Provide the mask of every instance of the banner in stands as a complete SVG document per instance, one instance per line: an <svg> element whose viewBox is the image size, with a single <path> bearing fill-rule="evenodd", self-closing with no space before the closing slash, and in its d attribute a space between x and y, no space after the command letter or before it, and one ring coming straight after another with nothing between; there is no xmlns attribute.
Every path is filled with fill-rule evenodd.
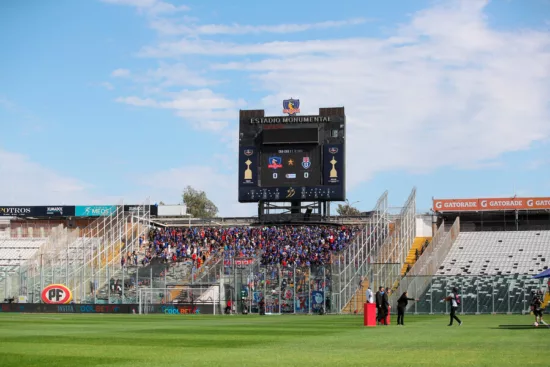
<svg viewBox="0 0 550 367"><path fill-rule="evenodd" d="M117 206L76 206L75 212L75 216L84 217L92 217L109 216L117 211Z"/></svg>
<svg viewBox="0 0 550 367"><path fill-rule="evenodd" d="M450 212L473 211L489 211L512 210L539 210L550 209L550 197L537 197L521 198L515 197L513 198L487 198L465 199L433 199L433 210L437 212Z"/></svg>
<svg viewBox="0 0 550 367"><path fill-rule="evenodd" d="M250 265L254 263L254 258L236 258L232 261L231 259L224 259L224 266L227 267L234 265L237 267L244 267L248 265Z"/></svg>
<svg viewBox="0 0 550 367"><path fill-rule="evenodd" d="M4 312L29 313L79 313L83 314L105 313L126 314L139 313L139 306L136 304L68 304L60 305L48 304L28 303L24 304L20 303L4 303L0 305L0 313ZM183 304L165 305L148 305L145 312L150 313L173 315L198 314L214 314L214 306L211 304L203 304L199 303L193 304Z"/></svg>

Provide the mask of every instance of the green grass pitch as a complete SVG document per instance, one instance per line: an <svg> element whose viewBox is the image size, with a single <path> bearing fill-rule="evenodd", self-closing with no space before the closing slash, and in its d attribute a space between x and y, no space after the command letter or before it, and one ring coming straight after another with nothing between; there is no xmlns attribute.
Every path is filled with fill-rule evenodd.
<svg viewBox="0 0 550 367"><path fill-rule="evenodd" d="M532 328L533 317L497 315L463 316L464 326L447 327L448 316L407 316L405 328L392 325L386 327L366 328L362 326L362 318L357 316L263 316L149 315L88 315L16 314L0 313L0 366L60 366L129 366L133 367L144 366L329 366L442 366L446 367L467 366L550 366L550 329L545 327ZM519 327L502 328L498 325L518 325Z"/></svg>

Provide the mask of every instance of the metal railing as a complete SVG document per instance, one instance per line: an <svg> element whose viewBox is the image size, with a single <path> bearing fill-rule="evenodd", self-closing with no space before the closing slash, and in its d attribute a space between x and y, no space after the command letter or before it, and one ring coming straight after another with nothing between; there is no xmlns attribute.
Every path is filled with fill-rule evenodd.
<svg viewBox="0 0 550 367"><path fill-rule="evenodd" d="M403 266L416 235L416 222L415 218L416 208L416 189L414 188L408 198L397 219L393 233L386 239L381 249L376 255L373 262L377 265L370 267L368 275L368 279L372 289L378 289L379 286L386 287L396 288L399 283L401 266Z"/></svg>
<svg viewBox="0 0 550 367"><path fill-rule="evenodd" d="M120 257L139 248L139 237L146 234L148 227L149 210L147 204L143 205L136 213L124 213L122 202L111 215L99 218L83 229L72 230L59 226L52 229L46 243L30 258L21 264L5 283L10 283L4 286L4 297L26 297L28 302L40 302L40 292L46 285L58 283L62 283L72 290L75 301L93 298L95 293L109 281L110 277L115 276L122 266Z"/></svg>
<svg viewBox="0 0 550 367"><path fill-rule="evenodd" d="M407 289L409 297L420 299L416 302L410 302L408 306L409 311L418 314L445 314L450 312L449 302L444 302L443 298L449 295L454 287L456 287L461 300L458 312L465 314L487 314L491 313L512 314L526 314L530 312L530 301L534 290L544 290L546 287L543 279L532 279L532 275L520 275L516 275L440 276L414 276ZM395 301L402 293L394 294L392 307L395 307Z"/></svg>
<svg viewBox="0 0 550 367"><path fill-rule="evenodd" d="M429 285L430 276L436 273L438 268L449 252L460 232L460 221L458 217L447 232L445 224L441 225L433 238L432 242L426 249L404 278L399 282L398 294L412 290L418 291L419 290L424 291Z"/></svg>
<svg viewBox="0 0 550 367"><path fill-rule="evenodd" d="M357 292L359 281L364 275L368 274L369 268L369 264L376 256L389 234L388 201L388 195L387 190L379 199L372 212L372 216L361 232L349 246L341 252L332 254L331 274L332 290L332 299L331 303L340 313Z"/></svg>

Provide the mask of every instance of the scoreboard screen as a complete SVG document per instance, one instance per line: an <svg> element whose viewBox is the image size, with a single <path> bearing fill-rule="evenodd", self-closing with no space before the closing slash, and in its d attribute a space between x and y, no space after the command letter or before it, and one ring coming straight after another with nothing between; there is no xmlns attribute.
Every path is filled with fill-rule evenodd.
<svg viewBox="0 0 550 367"><path fill-rule="evenodd" d="M239 202L314 201L345 201L345 116L343 107L319 109L319 115L307 116L264 116L264 110L241 110L239 128L239 189L238 196Z"/></svg>
<svg viewBox="0 0 550 367"><path fill-rule="evenodd" d="M262 187L293 186L317 186L321 185L320 161L320 156L318 147L310 148L297 148L292 146L286 147L273 148L273 147L264 148L261 154L261 164L260 166Z"/></svg>

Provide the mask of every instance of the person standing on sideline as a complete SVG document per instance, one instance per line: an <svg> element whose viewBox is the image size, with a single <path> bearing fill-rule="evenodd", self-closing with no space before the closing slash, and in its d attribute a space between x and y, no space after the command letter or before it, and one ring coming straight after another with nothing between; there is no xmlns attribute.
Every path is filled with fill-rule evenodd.
<svg viewBox="0 0 550 367"><path fill-rule="evenodd" d="M459 323L459 327L462 323L460 319L456 316L456 309L457 311L459 304L460 306L460 299L458 294L458 290L455 286L449 296L443 298L443 301L447 301L449 302L451 306L450 319L450 324L447 326L452 326L453 324L453 320L455 320Z"/></svg>
<svg viewBox="0 0 550 367"><path fill-rule="evenodd" d="M379 291L376 294L376 305L378 312L378 320L379 324L383 324L386 325L387 309L387 297L384 290L384 287L379 287Z"/></svg>
<svg viewBox="0 0 550 367"><path fill-rule="evenodd" d="M367 303L374 303L374 295L370 287L371 286L369 286L366 292L366 297Z"/></svg>
<svg viewBox="0 0 550 367"><path fill-rule="evenodd" d="M531 309L535 318L535 323L542 323L547 324L543 321L543 317L542 302L543 304L542 295L542 291L537 291L533 292L533 297L531 301Z"/></svg>
<svg viewBox="0 0 550 367"><path fill-rule="evenodd" d="M408 304L408 301L418 301L418 299L408 298L408 292L404 292L397 302L398 312L397 324L403 326L404 326L404 316L406 308Z"/></svg>

